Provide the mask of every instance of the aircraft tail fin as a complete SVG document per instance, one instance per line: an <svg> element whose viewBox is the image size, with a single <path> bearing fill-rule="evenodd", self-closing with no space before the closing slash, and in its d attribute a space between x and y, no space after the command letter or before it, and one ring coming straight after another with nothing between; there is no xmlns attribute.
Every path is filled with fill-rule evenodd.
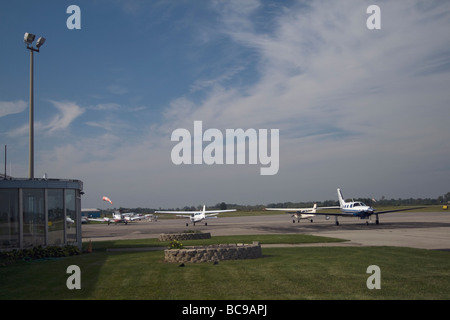
<svg viewBox="0 0 450 320"><path fill-rule="evenodd" d="M342 195L341 189L339 187L337 190L339 201L340 207L343 208L345 204L345 201Z"/></svg>
<svg viewBox="0 0 450 320"><path fill-rule="evenodd" d="M312 211L312 213L316 213L317 205L318 204L314 203Z"/></svg>

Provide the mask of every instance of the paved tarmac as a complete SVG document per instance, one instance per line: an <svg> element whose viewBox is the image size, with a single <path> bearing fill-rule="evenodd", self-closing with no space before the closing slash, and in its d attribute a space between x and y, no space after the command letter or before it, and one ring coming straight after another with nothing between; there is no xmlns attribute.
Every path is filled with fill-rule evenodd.
<svg viewBox="0 0 450 320"><path fill-rule="evenodd" d="M82 224L82 231L83 241L96 241L125 239L158 238L161 233L171 233L182 232L186 230L200 230L204 232L210 232L212 236L227 235L266 234L307 234L345 239L350 241L330 245L361 246L395 246L427 249L450 250L450 211L432 212L414 212L406 211L379 215L381 224L377 225L373 222L366 226L366 220L354 218L339 217L340 226L336 226L333 216L327 221L324 216L316 216L313 223L303 219L300 223L293 223L289 214L282 214L259 216L235 217L221 217L207 220L207 226L202 222L186 227L187 219L160 219L156 222L142 221L125 224ZM318 247L322 244L314 244Z"/></svg>

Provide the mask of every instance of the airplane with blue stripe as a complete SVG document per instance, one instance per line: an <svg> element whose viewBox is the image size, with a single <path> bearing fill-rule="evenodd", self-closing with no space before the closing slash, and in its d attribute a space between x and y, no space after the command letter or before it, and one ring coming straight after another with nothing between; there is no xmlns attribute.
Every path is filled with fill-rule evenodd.
<svg viewBox="0 0 450 320"><path fill-rule="evenodd" d="M358 201L347 202L344 200L340 187L337 190L339 200L340 208L341 213L321 212L317 212L314 214L318 215L335 216L336 225L339 225L338 216L351 217L358 217L361 219L369 219L374 214L376 218L376 224L379 224L379 214L382 214L394 212L411 210L423 208L424 207L416 207L400 209L381 211L377 211L370 206L368 206L362 202Z"/></svg>

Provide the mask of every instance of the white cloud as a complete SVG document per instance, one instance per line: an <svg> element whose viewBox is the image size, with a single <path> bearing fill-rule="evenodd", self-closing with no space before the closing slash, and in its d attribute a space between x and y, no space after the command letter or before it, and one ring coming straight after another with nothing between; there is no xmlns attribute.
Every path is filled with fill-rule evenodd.
<svg viewBox="0 0 450 320"><path fill-rule="evenodd" d="M233 3L221 2L219 7L224 22L222 31L240 44L254 49L259 60L260 79L250 88L212 86L206 98L200 102L190 101L188 97L181 98L191 104L189 116L182 112L178 118L186 121L201 120L241 125L262 126L274 123L284 124L284 128L290 130L299 125L306 131L315 131L314 125L326 126L355 133L377 133L379 125L391 127L402 125L402 129L412 131L408 127L422 119L421 106L417 102L430 91L437 91L435 99L445 93L442 87L436 90L436 80L444 83L447 73L440 77L434 73L429 77L411 76L417 71L423 72L424 65L430 65L429 70L434 70L439 63L444 64L449 60L441 55L427 63L427 58L437 52L445 52L448 43L435 36L436 32L446 39L445 28L436 27L441 25L449 6L432 8L423 13L417 5L400 2L384 2L382 7L386 17L381 31L369 31L365 25L367 4L356 1L339 2L315 1L309 7L291 11L287 14L276 16L276 29L270 33L258 33L252 25L250 17L259 6L253 3L250 9L239 11ZM423 20L428 21L439 12L443 16L433 24L420 25ZM391 118L404 118L406 112L410 113L408 122L392 123ZM409 15L404 15L405 5L408 9ZM242 21L236 25L230 21ZM198 80L197 84L208 84Z"/></svg>
<svg viewBox="0 0 450 320"><path fill-rule="evenodd" d="M63 102L50 100L51 103L59 110L60 114L55 115L52 119L48 124L44 125L44 129L48 130L49 134L59 130L65 129L77 118L84 113L85 110L74 102L70 102L66 101Z"/></svg>
<svg viewBox="0 0 450 320"><path fill-rule="evenodd" d="M47 133L52 134L57 131L63 130L69 127L70 124L83 114L85 110L74 102L62 102L50 100L50 101L59 112L58 114L54 115L52 119L48 121L34 121L34 127L35 133L40 133L38 132L44 131ZM11 130L7 133L11 137L16 137L24 135L29 132L29 125L28 123Z"/></svg>
<svg viewBox="0 0 450 320"><path fill-rule="evenodd" d="M237 74L241 71L244 70L244 66L236 66L214 78L208 79L202 79L195 81L193 85L191 87L191 92L194 92L208 88L212 88L225 82L230 80Z"/></svg>
<svg viewBox="0 0 450 320"><path fill-rule="evenodd" d="M105 117L107 118L97 121L89 121L84 123L89 126L103 129L103 130L111 132L119 130L120 131L126 130L131 131L132 127L133 128L132 124L126 121L118 119L114 119L111 117Z"/></svg>
<svg viewBox="0 0 450 320"><path fill-rule="evenodd" d="M331 184L345 183L359 189L364 175L374 183L363 188L381 189L390 184L392 189L401 190L406 187L403 182L417 172L429 170L427 163L432 162L444 167L442 152L434 152L448 145L449 128L447 123L449 92L446 86L449 81L449 39L448 34L450 7L447 3L435 2L424 10L422 2L380 2L383 18L381 31L370 31L366 26L368 2L354 1L339 2L313 1L306 7L301 7L274 16L276 21L267 22L277 27L269 32L261 32L254 24L259 7L256 3L246 10L239 11L234 3L222 2L216 7L222 16L223 28L217 28L243 47L253 49L258 61L259 80L250 86L220 86L220 81L215 81L202 101L186 97L176 99L168 112L171 116L163 126L170 128L182 127L191 130L194 120L202 120L205 128L280 128L280 176L285 169L299 178L286 189L296 190L300 181L308 181L309 186L324 189L331 183L323 184L326 175L334 178ZM322 179L313 179L312 172L319 174ZM408 178L392 181L393 176ZM432 182L421 178L424 186Z"/></svg>
<svg viewBox="0 0 450 320"><path fill-rule="evenodd" d="M0 118L11 114L15 114L23 112L28 106L28 105L29 104L22 100L19 100L15 101L0 101Z"/></svg>
<svg viewBox="0 0 450 320"><path fill-rule="evenodd" d="M22 136L29 133L29 124L25 124L17 128L13 129L8 132L8 136L13 137L17 137ZM35 123L35 124L35 128L39 126L41 125L37 123Z"/></svg>
<svg viewBox="0 0 450 320"><path fill-rule="evenodd" d="M92 110L109 111L116 110L120 109L120 105L116 103L104 103L102 104L98 104L90 107L88 108Z"/></svg>

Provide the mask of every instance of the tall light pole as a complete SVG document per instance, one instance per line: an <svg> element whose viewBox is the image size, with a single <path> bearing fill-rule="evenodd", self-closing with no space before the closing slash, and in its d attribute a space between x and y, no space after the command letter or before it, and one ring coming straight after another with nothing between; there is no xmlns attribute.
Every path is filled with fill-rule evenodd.
<svg viewBox="0 0 450 320"><path fill-rule="evenodd" d="M33 73L34 65L33 67L34 62L33 53L35 52L39 52L39 48L44 44L45 38L41 37L37 40L35 49L32 45L36 35L29 33L25 33L24 37L24 41L27 45L27 49L30 50L30 99L29 122L29 179L34 179L34 98L33 89L34 91L33 82L34 75Z"/></svg>

